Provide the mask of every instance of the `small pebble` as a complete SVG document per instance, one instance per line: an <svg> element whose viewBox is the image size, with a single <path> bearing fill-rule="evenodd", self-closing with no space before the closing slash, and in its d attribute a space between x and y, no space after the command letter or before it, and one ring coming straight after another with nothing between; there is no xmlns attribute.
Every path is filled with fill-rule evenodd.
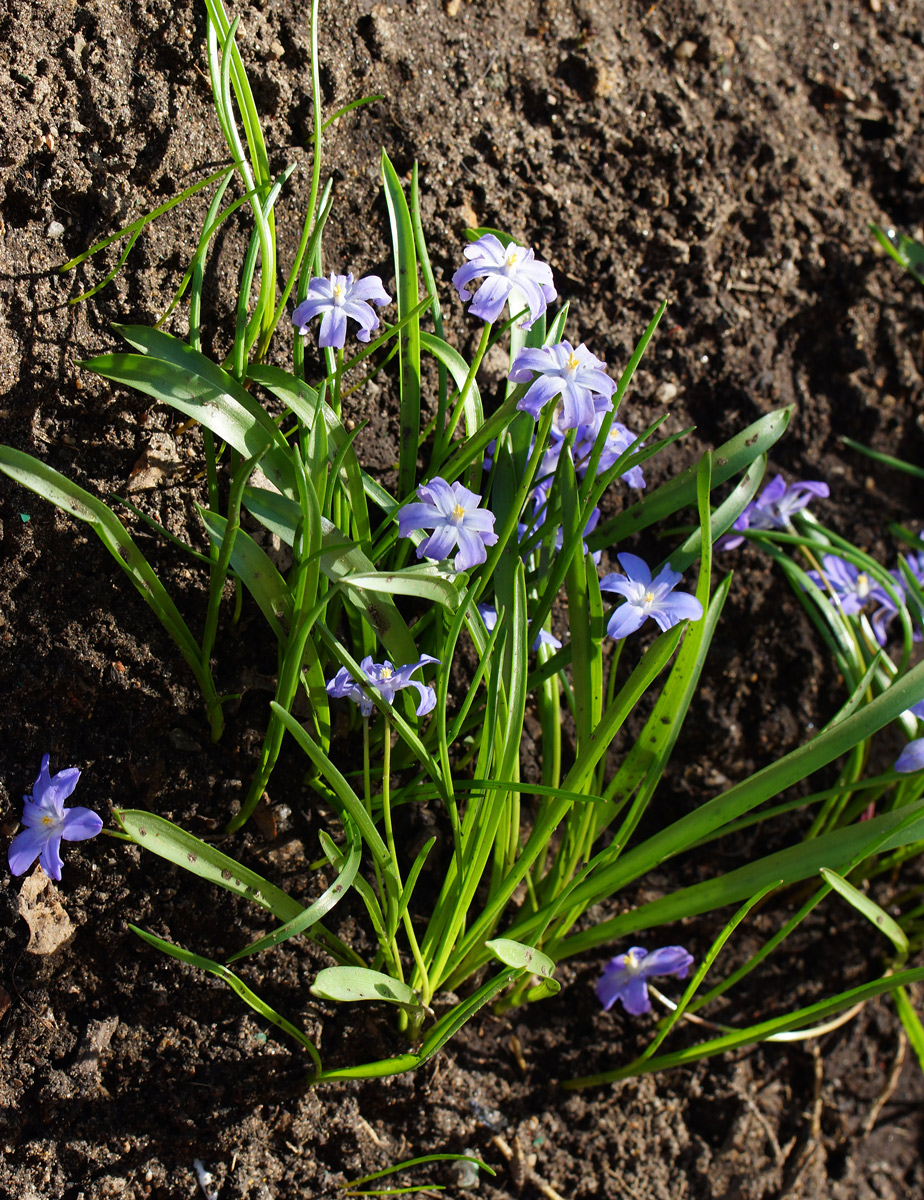
<svg viewBox="0 0 924 1200"><path fill-rule="evenodd" d="M686 61L692 59L697 52L699 48L697 44L688 40L684 40L677 44L674 50L674 54L675 58L681 61Z"/></svg>
<svg viewBox="0 0 924 1200"><path fill-rule="evenodd" d="M58 239L64 234L65 228L63 224L58 221L52 221L48 226L46 232L48 239Z"/></svg>

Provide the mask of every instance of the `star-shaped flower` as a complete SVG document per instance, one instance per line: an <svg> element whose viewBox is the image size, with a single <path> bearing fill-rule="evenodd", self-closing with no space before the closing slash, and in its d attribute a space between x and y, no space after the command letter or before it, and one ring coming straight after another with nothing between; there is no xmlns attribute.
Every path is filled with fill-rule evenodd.
<svg viewBox="0 0 924 1200"><path fill-rule="evenodd" d="M298 333L305 336L310 320L323 313L318 343L321 348L329 347L342 348L345 344L348 316L361 326L356 336L360 341L368 342L372 332L379 326L379 319L370 304L383 305L391 303L391 297L385 292L381 279L373 274L354 281L352 273L345 276L332 273L329 280L313 276L309 283L306 297L294 310L293 321Z"/></svg>
<svg viewBox="0 0 924 1200"><path fill-rule="evenodd" d="M551 268L545 263L535 258L534 251L512 242L505 248L494 234L486 234L464 248L464 256L468 261L454 273L452 282L463 302L469 300L472 294L467 285L480 276L486 277L478 289L469 309L470 313L489 323L496 321L514 288L521 293L529 309L529 320L521 323L526 329L545 311L547 306L557 295L553 282Z"/></svg>
<svg viewBox="0 0 924 1200"><path fill-rule="evenodd" d="M24 796L23 825L27 827L15 837L9 847L8 856L10 869L14 875L24 874L38 857L44 872L53 880L60 881L63 863L60 852L61 840L78 841L94 837L100 833L103 823L100 817L90 809L81 807L65 809L64 802L73 793L81 773L77 768L64 769L52 777L49 773L50 755L43 755L40 772L33 786L32 797Z"/></svg>
<svg viewBox="0 0 924 1200"><path fill-rule="evenodd" d="M760 496L749 504L735 521L732 527L740 535L746 530L788 529L791 525L792 517L804 508L815 498L827 498L830 493L828 485L821 481L805 481L787 485L782 475L777 475L763 490ZM717 540L716 545L720 550L731 550L741 545L744 540L743 536L727 533Z"/></svg>
<svg viewBox="0 0 924 1200"><path fill-rule="evenodd" d="M556 419L557 428L563 432L593 422L595 414L595 396L602 397L608 406L617 385L605 372L606 363L594 356L582 343L575 350L567 340L555 345L541 348L527 348L520 352L513 364L508 377L513 383L532 383L517 405L518 410L528 412L537 421L545 404L558 396L561 400L561 410Z"/></svg>
<svg viewBox="0 0 924 1200"><path fill-rule="evenodd" d="M626 575L611 572L600 581L601 590L615 592L625 597L627 602L616 609L607 625L607 634L618 640L639 629L648 617L652 617L664 632L683 619L698 620L703 616L702 604L693 596L686 593L674 593L674 589L681 580L681 574L672 570L668 563L653 580L650 570L644 561L636 555L625 553L617 557Z"/></svg>
<svg viewBox="0 0 924 1200"><path fill-rule="evenodd" d="M498 537L494 530L495 517L490 511L478 508L482 497L468 490L459 481L450 485L439 476L416 490L421 502L408 504L398 513L399 535L405 537L416 530L431 529L435 531L417 547L417 558L426 557L437 561L447 558L453 549L459 547L454 561L455 571L467 570L486 561L486 547L496 544Z"/></svg>
<svg viewBox="0 0 924 1200"><path fill-rule="evenodd" d="M436 706L436 695L433 688L410 678L412 673L427 663L439 663L439 659L424 654L416 663L408 664L397 669L387 660L381 664L374 663L371 656L364 657L360 665L362 680L356 681L345 667L341 667L333 678L326 685L327 693L333 697L350 699L359 706L361 714L365 717L370 716L375 705L363 689L363 683L373 684L388 704L393 704L396 691L409 687L417 688L420 699L417 709L417 716L424 716Z"/></svg>
<svg viewBox="0 0 924 1200"><path fill-rule="evenodd" d="M618 999L628 1013L637 1016L651 1011L651 1001L648 993L647 980L653 976L672 975L684 980L694 959L684 948L677 946L667 946L649 953L644 948L634 947L625 953L612 958L604 967L602 975L596 984L596 993L605 1011L609 1011Z"/></svg>

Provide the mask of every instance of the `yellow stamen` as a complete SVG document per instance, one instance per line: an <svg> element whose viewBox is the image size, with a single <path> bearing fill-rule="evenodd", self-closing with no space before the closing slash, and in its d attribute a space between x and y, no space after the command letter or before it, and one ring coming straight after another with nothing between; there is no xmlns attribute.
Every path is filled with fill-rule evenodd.
<svg viewBox="0 0 924 1200"><path fill-rule="evenodd" d="M452 513L452 520L458 522L462 521L465 516L465 508L460 504L456 504Z"/></svg>
<svg viewBox="0 0 924 1200"><path fill-rule="evenodd" d="M580 364L573 350L569 355L566 364L567 369L574 371L577 370Z"/></svg>
<svg viewBox="0 0 924 1200"><path fill-rule="evenodd" d="M385 665L382 670L382 680L387 680L391 678L393 674L393 670Z"/></svg>
<svg viewBox="0 0 924 1200"><path fill-rule="evenodd" d="M644 595L644 601L646 604L650 604L654 602L655 598L654 594L650 591L646 591Z"/></svg>

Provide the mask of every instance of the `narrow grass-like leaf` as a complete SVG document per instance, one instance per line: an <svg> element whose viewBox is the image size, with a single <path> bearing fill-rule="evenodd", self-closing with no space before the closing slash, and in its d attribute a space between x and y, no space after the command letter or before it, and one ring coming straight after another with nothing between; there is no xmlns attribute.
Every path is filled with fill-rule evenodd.
<svg viewBox="0 0 924 1200"><path fill-rule="evenodd" d="M899 955L906 959L909 952L908 938L898 923L867 895L860 891L839 874L827 868L822 867L819 871L827 883L892 942Z"/></svg>
<svg viewBox="0 0 924 1200"><path fill-rule="evenodd" d="M237 531L231 556L231 567L253 597L281 645L285 646L292 617L292 597L286 582L264 550L243 530ZM227 523L224 517L197 506L200 516L210 535L220 547L223 542Z"/></svg>
<svg viewBox="0 0 924 1200"><path fill-rule="evenodd" d="M291 1037L309 1053L317 1071L321 1071L321 1061L317 1049L304 1033L274 1010L258 996L234 973L222 964L195 954L181 947L166 941L130 923L129 928L150 945L171 957L192 966L208 971L223 981L252 1009Z"/></svg>
<svg viewBox="0 0 924 1200"><path fill-rule="evenodd" d="M354 881L361 861L362 843L354 825L347 820L345 824L349 839L348 853L343 857L337 878L322 894L296 917L228 958L229 964L245 957L279 945L290 938L306 932L325 917L340 901L349 890Z"/></svg>
<svg viewBox="0 0 924 1200"><path fill-rule="evenodd" d="M657 488L613 519L603 523L586 539L591 550L606 548L672 516L682 509L696 503L696 482L698 466L693 466L680 475ZM718 486L745 470L776 443L786 429L793 410L788 406L765 415L713 452L712 486Z"/></svg>
<svg viewBox="0 0 924 1200"><path fill-rule="evenodd" d="M419 319L414 319L399 333L400 395L400 417L398 495L410 494L415 483L420 427L420 359L421 345ZM380 159L385 196L389 215L394 256L398 315L400 320L419 304L419 279L413 226L403 189L393 165L384 150Z"/></svg>

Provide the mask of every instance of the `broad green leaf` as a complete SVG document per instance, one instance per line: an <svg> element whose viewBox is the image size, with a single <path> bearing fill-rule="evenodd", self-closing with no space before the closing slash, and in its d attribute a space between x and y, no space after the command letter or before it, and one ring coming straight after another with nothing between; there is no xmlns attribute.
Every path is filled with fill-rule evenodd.
<svg viewBox="0 0 924 1200"><path fill-rule="evenodd" d="M106 378L137 389L199 422L247 458L263 453L261 466L270 481L285 494L294 497L295 491L290 449L275 424L261 408L262 418L251 411L256 403L233 378L192 348L170 339L196 360L194 364L178 364L144 354L107 354L79 364ZM241 391L248 399L245 405L240 397Z"/></svg>
<svg viewBox="0 0 924 1200"><path fill-rule="evenodd" d="M560 984L554 978L555 962L540 950L506 938L496 938L485 942L486 946L500 961L509 966L521 969L530 974L541 976L550 984L556 985L547 994L556 994L560 989Z"/></svg>
<svg viewBox="0 0 924 1200"><path fill-rule="evenodd" d="M361 861L362 843L353 823L348 820L344 823L350 836L348 853L343 857L341 869L335 881L323 892L321 896L296 917L228 958L228 963L279 945L290 938L305 932L320 921L336 906L349 890L354 881Z"/></svg>
<svg viewBox="0 0 924 1200"><path fill-rule="evenodd" d="M284 646L292 619L292 597L284 579L263 549L244 530L237 530L231 557L231 567L251 594L262 612L280 643ZM227 523L225 518L196 505L201 517L209 533L220 547L223 540Z"/></svg>
<svg viewBox="0 0 924 1200"><path fill-rule="evenodd" d="M886 851L924 839L924 805L922 801L868 821L841 828L752 862L736 870L677 891L568 938L558 947L559 957L571 956L620 937L739 902L770 882L780 878L786 886L814 877L827 862L850 863L881 835L887 835L879 850ZM609 882L592 879L576 892L582 901L584 888L599 897L609 894ZM891 833L916 811L920 814L917 821L899 832ZM634 852L628 852L611 873L616 874L622 865L623 873Z"/></svg>
<svg viewBox="0 0 924 1200"><path fill-rule="evenodd" d="M210 680L201 663L199 647L170 596L118 517L100 500L43 462L11 447L0 446L0 470L16 482L38 494L62 510L92 526L99 538L171 635L194 673L205 695L214 694Z"/></svg>
<svg viewBox="0 0 924 1200"><path fill-rule="evenodd" d="M351 573L344 578L344 586L352 589L387 594L410 595L443 606L454 612L462 600L456 582L435 564L422 563L394 572Z"/></svg>
<svg viewBox="0 0 924 1200"><path fill-rule="evenodd" d="M301 916L305 911L302 905L260 875L164 818L143 810L115 809L114 814L120 826L137 844L182 868L263 908L279 920L289 922Z"/></svg>
<svg viewBox="0 0 924 1200"><path fill-rule="evenodd" d="M408 985L383 973L366 968L352 967L334 967L321 969L310 989L317 998L340 1002L371 1001L383 1001L395 1004L407 1009L419 1011L422 1007L418 996Z"/></svg>
<svg viewBox="0 0 924 1200"><path fill-rule="evenodd" d="M468 375L469 367L458 351L441 338L421 331L420 338L422 348L435 357L448 371L456 387L460 392L464 386ZM484 424L483 406L476 379L470 384L463 411L466 434L468 438L475 437Z"/></svg>

